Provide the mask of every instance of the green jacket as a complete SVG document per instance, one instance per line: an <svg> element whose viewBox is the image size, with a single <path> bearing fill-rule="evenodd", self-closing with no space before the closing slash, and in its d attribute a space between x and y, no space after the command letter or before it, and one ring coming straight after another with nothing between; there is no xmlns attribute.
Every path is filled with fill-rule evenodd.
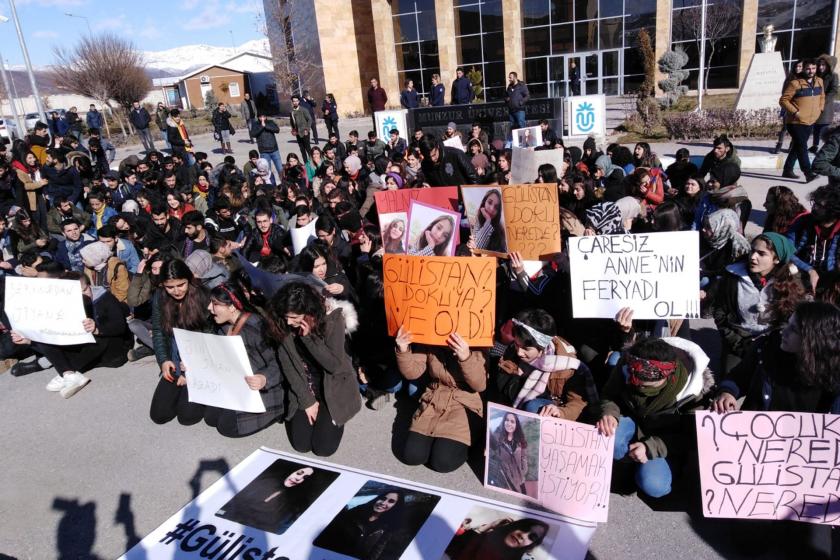
<svg viewBox="0 0 840 560"><path fill-rule="evenodd" d="M812 172L829 177L829 183L833 185L840 185L840 128L835 133L829 136L823 146L818 153L812 165Z"/></svg>

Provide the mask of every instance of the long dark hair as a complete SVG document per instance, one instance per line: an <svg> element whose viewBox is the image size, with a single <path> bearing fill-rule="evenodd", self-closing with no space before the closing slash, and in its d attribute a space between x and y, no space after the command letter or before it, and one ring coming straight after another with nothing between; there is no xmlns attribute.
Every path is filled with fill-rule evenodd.
<svg viewBox="0 0 840 560"><path fill-rule="evenodd" d="M643 150L643 155L639 158L636 157L634 148L633 155L633 164L637 167L653 167L654 155L648 142L640 142L636 144L636 147L641 147Z"/></svg>
<svg viewBox="0 0 840 560"><path fill-rule="evenodd" d="M527 442L518 416L512 412L506 412L502 418L500 425L494 430L494 435L498 441L507 441L507 434L504 427L505 422L508 416L511 416L515 419L516 425L513 435L513 445L522 449L527 448Z"/></svg>
<svg viewBox="0 0 840 560"><path fill-rule="evenodd" d="M10 229L22 240L26 243L30 243L45 236L43 232L30 212L25 209L19 209L15 215L14 223ZM29 219L30 223L28 227L23 227L20 221L23 219Z"/></svg>
<svg viewBox="0 0 840 560"><path fill-rule="evenodd" d="M381 237L382 238L386 253L404 253L405 251L403 240L405 236L405 230L407 227L405 218L395 218L386 226ZM391 231L397 222L402 222L403 226L403 236L397 240L393 240L391 237Z"/></svg>
<svg viewBox="0 0 840 560"><path fill-rule="evenodd" d="M795 322L798 327L802 343L798 363L800 377L809 385L817 387L831 393L837 393L840 388L840 308L832 304L823 302L804 302L797 306L795 313Z"/></svg>
<svg viewBox="0 0 840 560"><path fill-rule="evenodd" d="M773 210L768 212L765 222L765 231L785 234L796 216L797 216L807 211L792 190L785 186L780 185L769 188L768 197L773 200Z"/></svg>
<svg viewBox="0 0 840 560"><path fill-rule="evenodd" d="M541 545L549 530L549 526L545 522L531 518L524 518L505 524L497 526L483 535L489 541L486 545L491 545L493 550L499 553L500 558L521 559L523 555ZM526 547L515 549L510 549L504 542L505 538L515 530L519 530L531 533L531 544ZM531 532L534 527L540 527L543 531L538 534Z"/></svg>
<svg viewBox="0 0 840 560"><path fill-rule="evenodd" d="M425 233L431 230L437 223L445 220L449 222L451 229L444 242L434 247L434 254L438 256L442 256L446 253L446 249L455 231L456 224L451 216L445 215L441 215L432 222L423 231L418 242L418 249L422 249L426 247L428 242L426 238Z"/></svg>
<svg viewBox="0 0 840 560"><path fill-rule="evenodd" d="M383 491L371 500L352 509L354 513L358 514L360 518L366 521L374 514L373 509L376 501L384 497L389 494L395 494L398 496L397 503L389 510L379 516L375 522L376 524L393 525L395 530L402 519L402 510L405 505L405 492L399 489L394 488Z"/></svg>
<svg viewBox="0 0 840 560"><path fill-rule="evenodd" d="M275 345L281 342L288 336L293 333L286 321L286 313L293 313L305 315L312 323L312 332L320 336L323 334L326 317L325 299L316 288L307 283L299 282L292 282L281 287L268 303L266 311L266 325L265 336L268 342Z"/></svg>
<svg viewBox="0 0 840 560"><path fill-rule="evenodd" d="M797 271L796 273L792 272L790 263L784 263L780 261L766 277L773 279L773 293L769 305L770 319L774 324L784 323L794 312L798 304L803 301L806 295L806 291ZM761 240L773 254L777 257L772 241L762 234L753 239L752 245Z"/></svg>
<svg viewBox="0 0 840 560"><path fill-rule="evenodd" d="M257 310L251 305L249 295L242 290L239 286L233 283L224 282L215 287L211 290L209 295L211 300L216 301L224 305L232 306L242 312L253 313Z"/></svg>
<svg viewBox="0 0 840 560"><path fill-rule="evenodd" d="M159 281L158 296L160 304L162 330L168 335L172 334L173 328L180 328L193 331L201 331L205 329L208 323L208 312L209 294L182 259L172 259L164 262L162 266ZM179 301L169 296L162 284L168 280L187 280L189 287L185 297Z"/></svg>

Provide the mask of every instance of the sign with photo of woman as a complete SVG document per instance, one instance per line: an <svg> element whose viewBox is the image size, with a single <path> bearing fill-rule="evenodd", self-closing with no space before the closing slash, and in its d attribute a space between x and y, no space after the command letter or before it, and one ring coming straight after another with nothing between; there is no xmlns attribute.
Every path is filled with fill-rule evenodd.
<svg viewBox="0 0 840 560"><path fill-rule="evenodd" d="M544 560L560 558L549 553L557 536L557 529L544 521L533 517L518 516L484 507L476 507L466 516L447 547L441 560Z"/></svg>
<svg viewBox="0 0 840 560"><path fill-rule="evenodd" d="M381 231L382 246L386 254L406 254L406 240L408 228L408 216L406 212L394 212L379 215L379 220Z"/></svg>
<svg viewBox="0 0 840 560"><path fill-rule="evenodd" d="M536 500L539 493L538 487L540 438L540 421L536 419L506 409L489 408L487 446L488 451L487 466L485 473L485 484L506 493L524 495Z"/></svg>
<svg viewBox="0 0 840 560"><path fill-rule="evenodd" d="M408 218L409 222L408 249L408 254L420 256L454 256L457 242L460 219L460 213L449 211L412 200L410 204Z"/></svg>
<svg viewBox="0 0 840 560"><path fill-rule="evenodd" d="M356 495L333 519L315 540L313 545L338 553L365 560L398 560L440 500L439 496L405 489L391 484L370 480L359 491Z"/></svg>
<svg viewBox="0 0 840 560"><path fill-rule="evenodd" d="M462 187L461 191L464 203L465 211L470 227L472 241L477 252L487 252L507 255L507 244L504 213L501 188L495 187Z"/></svg>
<svg viewBox="0 0 840 560"><path fill-rule="evenodd" d="M220 509L216 512L216 516L247 526L277 534L283 534L298 518L338 477L339 473L281 459L277 459L256 478L239 492Z"/></svg>

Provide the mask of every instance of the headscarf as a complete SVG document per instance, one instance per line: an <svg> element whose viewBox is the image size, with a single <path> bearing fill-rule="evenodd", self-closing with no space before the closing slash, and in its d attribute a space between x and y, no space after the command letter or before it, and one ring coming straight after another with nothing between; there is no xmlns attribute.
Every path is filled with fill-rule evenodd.
<svg viewBox="0 0 840 560"><path fill-rule="evenodd" d="M101 241L97 241L87 245L80 250L80 253L85 263L96 271L100 271L104 269L109 259L112 255L112 251L110 247Z"/></svg>
<svg viewBox="0 0 840 560"><path fill-rule="evenodd" d="M209 252L199 249L194 251L185 259L185 263L194 275L199 278L204 278L204 277L213 265L212 257Z"/></svg>
<svg viewBox="0 0 840 560"><path fill-rule="evenodd" d="M609 155L601 155L596 159L595 164L596 167L602 169L605 177L609 177L616 169L621 169L619 166L614 165Z"/></svg>
<svg viewBox="0 0 840 560"><path fill-rule="evenodd" d="M749 253L751 249L750 245L746 239L740 232L740 221L736 212L730 209L722 209L714 212L707 217L708 224L711 231L708 241L712 248L717 249L721 249L732 239L733 251L732 258L737 259Z"/></svg>
<svg viewBox="0 0 840 560"><path fill-rule="evenodd" d="M402 189L404 185L404 182L402 178L399 174L392 172L390 172L386 174L386 178L391 177L396 182L398 189Z"/></svg>
<svg viewBox="0 0 840 560"><path fill-rule="evenodd" d="M362 166L361 160L358 156L354 155L349 155L344 161L345 166L347 167L350 173L354 175L359 172Z"/></svg>
<svg viewBox="0 0 840 560"><path fill-rule="evenodd" d="M781 263L786 264L791 260L795 252L795 248L792 242L785 236L775 232L762 233L761 237L767 238L772 244L775 253Z"/></svg>
<svg viewBox="0 0 840 560"><path fill-rule="evenodd" d="M608 235L621 233L623 227L621 210L615 203L609 202L602 202L592 206L585 211L588 224L595 230L598 235Z"/></svg>
<svg viewBox="0 0 840 560"><path fill-rule="evenodd" d="M642 358L628 353L625 358L626 363L628 370L628 380L631 385L639 386L647 382L656 382L665 379L671 379L676 371L677 367L677 362L663 361Z"/></svg>

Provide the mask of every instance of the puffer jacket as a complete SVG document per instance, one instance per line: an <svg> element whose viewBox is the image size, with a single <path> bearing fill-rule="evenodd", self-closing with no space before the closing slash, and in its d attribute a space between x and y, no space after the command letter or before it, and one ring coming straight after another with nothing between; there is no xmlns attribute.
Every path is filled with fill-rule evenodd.
<svg viewBox="0 0 840 560"><path fill-rule="evenodd" d="M840 186L840 128L837 128L834 132L827 137L825 142L813 162L812 167L813 172L828 177L830 185Z"/></svg>
<svg viewBox="0 0 840 560"><path fill-rule="evenodd" d="M812 125L819 119L825 104L825 98L824 85L822 79L815 76L811 82L803 78L797 78L790 81L786 87L780 99L779 104L786 112L786 124Z"/></svg>

